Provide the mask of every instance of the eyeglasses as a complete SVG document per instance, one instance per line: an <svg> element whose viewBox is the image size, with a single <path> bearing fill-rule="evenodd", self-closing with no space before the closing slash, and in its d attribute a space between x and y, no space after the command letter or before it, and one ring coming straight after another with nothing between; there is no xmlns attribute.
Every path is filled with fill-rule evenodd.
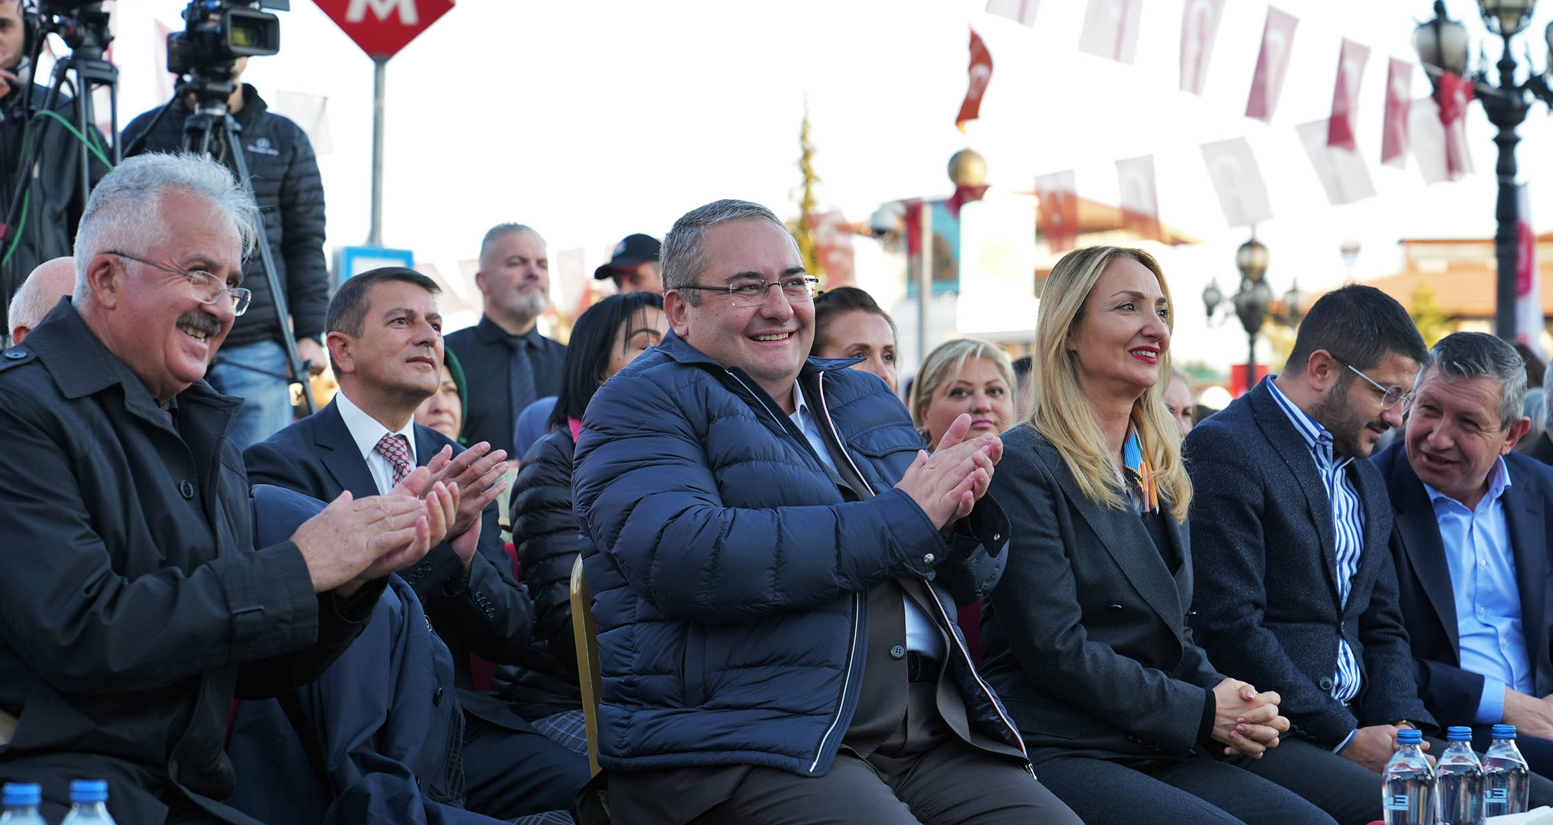
<svg viewBox="0 0 1553 825"><path fill-rule="evenodd" d="M239 287L225 287L223 279L210 272L202 269L184 270L157 263L114 250L107 253L167 272L180 275L187 279L192 287L196 298L203 304L213 304L225 294L230 296L234 316L242 316L251 305L252 295L250 289Z"/></svg>
<svg viewBox="0 0 1553 825"><path fill-rule="evenodd" d="M1382 394L1382 408L1388 410L1394 407L1401 402L1404 410L1410 408L1415 396L1413 392L1408 392L1399 386L1386 387L1377 382L1351 364L1336 356L1332 356L1334 360L1342 364L1355 374L1362 378Z"/></svg>
<svg viewBox="0 0 1553 825"><path fill-rule="evenodd" d="M776 281L761 283L748 283L724 287L714 287L694 285L679 287L675 290L694 290L729 294L731 306L748 308L762 306L771 287L780 286L783 296L791 303L807 303L814 299L820 280L812 276L790 276Z"/></svg>

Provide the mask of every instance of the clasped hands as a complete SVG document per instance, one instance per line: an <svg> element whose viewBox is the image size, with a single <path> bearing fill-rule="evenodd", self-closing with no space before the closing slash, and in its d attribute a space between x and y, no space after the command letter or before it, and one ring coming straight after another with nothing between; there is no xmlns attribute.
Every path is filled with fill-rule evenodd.
<svg viewBox="0 0 1553 825"><path fill-rule="evenodd" d="M971 416L962 413L949 427L932 454L921 450L896 486L903 491L919 506L938 529L942 530L955 521L969 515L975 504L986 492L1003 448L1001 439L995 435L986 435L967 441L963 439L971 426Z"/></svg>
<svg viewBox="0 0 1553 825"><path fill-rule="evenodd" d="M1280 735L1287 732L1291 726L1288 719L1280 715L1278 707L1281 699L1278 693L1271 691L1260 693L1250 684L1227 677L1212 689L1215 701L1215 714L1212 735L1214 740L1225 745L1224 754L1228 756L1239 754L1259 759L1265 751L1278 745Z"/></svg>

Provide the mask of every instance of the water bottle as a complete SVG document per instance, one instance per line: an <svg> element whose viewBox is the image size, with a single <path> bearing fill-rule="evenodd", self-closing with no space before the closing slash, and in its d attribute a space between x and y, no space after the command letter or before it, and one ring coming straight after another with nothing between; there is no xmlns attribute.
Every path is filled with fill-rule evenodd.
<svg viewBox="0 0 1553 825"><path fill-rule="evenodd" d="M38 810L42 800L40 785L35 784L9 783L4 785L0 793L3 797L0 802L4 809L0 814L0 825L47 825Z"/></svg>
<svg viewBox="0 0 1553 825"><path fill-rule="evenodd" d="M71 782L70 790L71 810L60 825L116 825L107 810L108 786L104 780L76 780Z"/></svg>
<svg viewBox="0 0 1553 825"><path fill-rule="evenodd" d="M1481 825L1483 821L1483 766L1471 748L1472 730L1464 726L1451 726L1447 732L1448 746L1436 764L1437 786L1440 806L1439 810L1438 825Z"/></svg>
<svg viewBox="0 0 1553 825"><path fill-rule="evenodd" d="M1528 806L1529 784L1529 767L1515 744L1516 733L1514 725L1496 724L1492 728L1492 743L1482 759L1484 778L1484 817L1490 817L1525 812Z"/></svg>
<svg viewBox="0 0 1553 825"><path fill-rule="evenodd" d="M1383 773L1382 806L1385 825L1433 825L1435 810L1435 773L1421 750L1422 732L1411 729L1401 729L1397 735L1398 749L1386 766Z"/></svg>

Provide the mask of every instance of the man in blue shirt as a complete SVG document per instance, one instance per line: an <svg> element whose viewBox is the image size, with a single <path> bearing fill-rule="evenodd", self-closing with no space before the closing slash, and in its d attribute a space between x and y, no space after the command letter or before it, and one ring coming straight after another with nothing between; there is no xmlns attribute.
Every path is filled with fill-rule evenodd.
<svg viewBox="0 0 1553 825"><path fill-rule="evenodd" d="M1441 725L1473 725L1479 749L1487 745L1489 726L1500 722L1517 725L1520 747L1535 771L1546 774L1553 762L1553 672L1550 658L1548 529L1553 518L1553 470L1512 450L1531 424L1522 413L1527 381L1522 359L1509 344L1485 333L1452 334L1436 345L1417 385L1404 442L1390 447L1375 459L1387 482L1395 513L1390 545L1398 573L1400 604L1411 641L1420 695Z"/></svg>

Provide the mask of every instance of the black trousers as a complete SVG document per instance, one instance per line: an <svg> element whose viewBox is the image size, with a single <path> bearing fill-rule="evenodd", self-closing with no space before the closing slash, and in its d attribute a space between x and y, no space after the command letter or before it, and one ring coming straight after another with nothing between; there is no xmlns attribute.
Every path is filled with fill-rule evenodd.
<svg viewBox="0 0 1553 825"><path fill-rule="evenodd" d="M569 810L578 790L591 778L587 758L555 743L534 730L516 731L495 725L467 713L463 763L465 775L466 809L500 819L510 819L528 814Z"/></svg>
<svg viewBox="0 0 1553 825"><path fill-rule="evenodd" d="M1314 805L1279 785L1225 762L1205 756L1175 760L1113 760L1084 757L1060 757L1039 763L1034 770L1042 783L1078 814L1086 825L1136 825L1155 822L1176 825L1333 825L1334 820Z"/></svg>

